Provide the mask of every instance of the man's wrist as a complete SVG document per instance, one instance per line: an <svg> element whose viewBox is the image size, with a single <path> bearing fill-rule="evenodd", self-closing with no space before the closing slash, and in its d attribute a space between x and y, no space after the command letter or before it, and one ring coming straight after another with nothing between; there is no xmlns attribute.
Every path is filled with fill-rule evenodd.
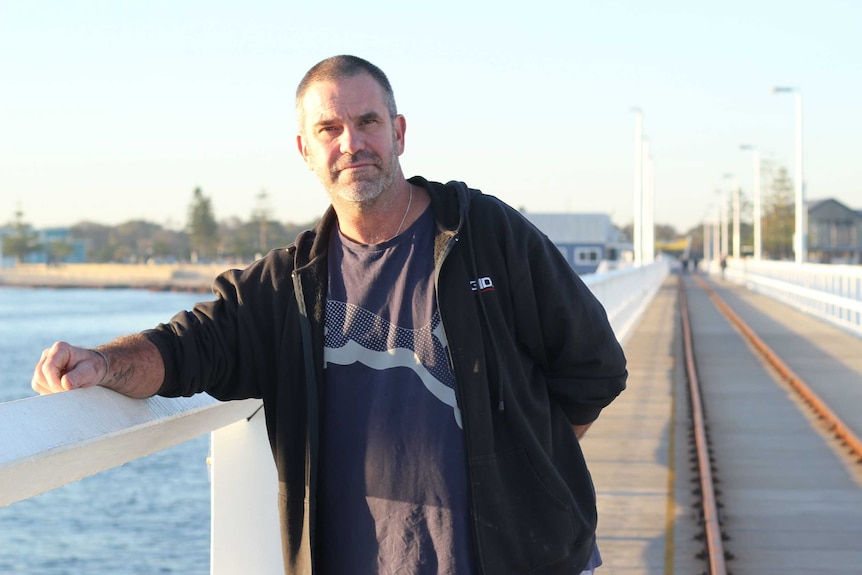
<svg viewBox="0 0 862 575"><path fill-rule="evenodd" d="M104 363L105 367L105 372L96 385L102 385L107 378L110 372L110 364L108 359L106 355L101 351L97 349L91 349L91 351L95 353L101 357Z"/></svg>

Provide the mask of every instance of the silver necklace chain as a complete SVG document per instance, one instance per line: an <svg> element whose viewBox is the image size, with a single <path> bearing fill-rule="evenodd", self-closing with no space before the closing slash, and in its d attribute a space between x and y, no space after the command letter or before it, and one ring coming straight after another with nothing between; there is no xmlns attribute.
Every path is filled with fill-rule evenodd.
<svg viewBox="0 0 862 575"><path fill-rule="evenodd" d="M410 193L407 207L398 228L396 232L390 239L390 240L398 236L403 226L410 209L412 203L413 191L413 186L409 185L410 189Z"/></svg>

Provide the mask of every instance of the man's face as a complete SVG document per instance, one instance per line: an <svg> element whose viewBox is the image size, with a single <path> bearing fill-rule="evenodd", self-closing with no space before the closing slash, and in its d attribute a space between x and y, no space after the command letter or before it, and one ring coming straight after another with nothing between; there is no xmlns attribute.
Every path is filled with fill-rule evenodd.
<svg viewBox="0 0 862 575"><path fill-rule="evenodd" d="M300 132L297 138L297 145L309 168L315 172L334 202L338 198L352 202L367 202L373 200L390 187L400 171L398 157L403 152L405 124L403 116L391 118L387 109L383 90L373 78L365 73L353 77L331 81L316 82L309 87L302 99L300 119Z"/></svg>

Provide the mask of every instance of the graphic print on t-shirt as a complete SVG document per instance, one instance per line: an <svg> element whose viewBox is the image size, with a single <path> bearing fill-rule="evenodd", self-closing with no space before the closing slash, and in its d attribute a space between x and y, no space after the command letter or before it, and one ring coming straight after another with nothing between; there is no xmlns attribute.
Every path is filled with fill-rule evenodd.
<svg viewBox="0 0 862 575"><path fill-rule="evenodd" d="M334 231L330 239L327 264L329 275L324 325L323 384L320 390L319 460L317 478L317 521L316 572L322 575L403 575L473 575L472 547L464 433L446 337L437 306L434 279L434 220L429 208L407 231L380 245L360 245Z"/></svg>
<svg viewBox="0 0 862 575"><path fill-rule="evenodd" d="M458 427L462 428L460 412L456 400L453 377L449 368L446 348L447 344L439 313L435 311L430 324L413 330L399 327L369 311L354 305L329 300L326 311L325 364L349 365L358 363L379 371L399 367L411 369L419 378L427 390L441 402L451 407Z"/></svg>

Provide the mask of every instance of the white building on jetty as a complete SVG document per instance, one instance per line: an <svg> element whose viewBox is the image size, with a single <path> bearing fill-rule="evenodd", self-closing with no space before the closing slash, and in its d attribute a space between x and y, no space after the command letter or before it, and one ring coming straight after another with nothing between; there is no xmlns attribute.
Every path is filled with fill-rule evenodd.
<svg viewBox="0 0 862 575"><path fill-rule="evenodd" d="M532 213L522 212L525 217L551 239L575 271L580 275L595 273L604 261L606 266L615 267L624 257L623 253L632 251L630 242L623 240L622 232L613 225L609 215L598 213Z"/></svg>

